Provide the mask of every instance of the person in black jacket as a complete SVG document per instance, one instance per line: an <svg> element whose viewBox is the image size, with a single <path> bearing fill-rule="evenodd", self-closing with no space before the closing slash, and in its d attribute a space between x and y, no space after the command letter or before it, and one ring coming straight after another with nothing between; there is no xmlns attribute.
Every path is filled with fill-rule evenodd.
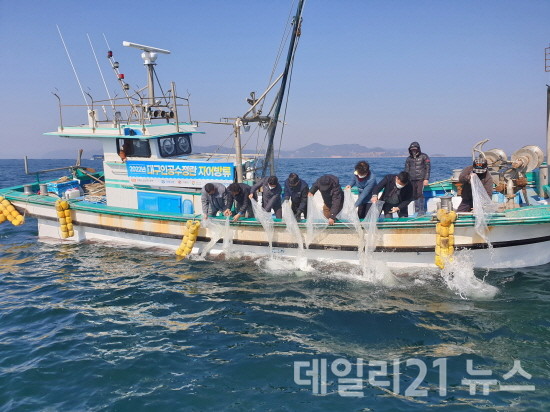
<svg viewBox="0 0 550 412"><path fill-rule="evenodd" d="M245 216L252 219L254 215L252 207L249 196L251 188L249 185L242 183L231 183L227 188L227 192L229 193L227 202L228 208L224 213L225 216L231 216L231 209L235 202L235 208L237 212L233 218L233 221L238 221L241 217Z"/></svg>
<svg viewBox="0 0 550 412"><path fill-rule="evenodd" d="M420 215L425 213L423 189L429 182L431 168L431 164L429 156L422 152L418 142L412 142L409 147L409 157L407 157L405 165L405 170L409 175L413 191L413 199L415 202L415 211Z"/></svg>
<svg viewBox="0 0 550 412"><path fill-rule="evenodd" d="M262 179L252 186L249 196L250 200L259 188L262 187L262 208L268 212L273 210L277 219L282 219L282 198L281 200L282 189L276 176L271 176Z"/></svg>
<svg viewBox="0 0 550 412"><path fill-rule="evenodd" d="M393 213L398 213L398 217L408 217L408 205L413 199L413 190L409 180L409 176L407 172L402 171L398 175L388 174L377 184L373 190L374 194L370 201L374 203L379 200L377 194L384 188L384 191L380 198L380 200L384 200L383 211L386 218L392 218Z"/></svg>
<svg viewBox="0 0 550 412"><path fill-rule="evenodd" d="M290 200L292 211L298 223L301 219L302 213L307 220L307 201L309 189L308 184L295 173L290 173L284 184L284 200Z"/></svg>
<svg viewBox="0 0 550 412"><path fill-rule="evenodd" d="M323 209L323 214L328 220L329 225L334 225L337 216L343 207L344 197L344 193L340 185L339 180L335 175L322 175L312 186L308 195L312 197L318 190L320 191L324 202Z"/></svg>

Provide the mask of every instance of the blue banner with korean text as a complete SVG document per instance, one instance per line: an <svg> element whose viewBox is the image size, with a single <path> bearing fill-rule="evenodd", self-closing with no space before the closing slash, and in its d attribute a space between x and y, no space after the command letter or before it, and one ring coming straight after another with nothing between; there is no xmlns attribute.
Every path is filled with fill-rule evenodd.
<svg viewBox="0 0 550 412"><path fill-rule="evenodd" d="M202 162L152 161L138 161L132 160L126 162L128 175L130 182L139 185L164 186L187 187L202 187L209 182L216 182L228 185L234 182L234 163Z"/></svg>

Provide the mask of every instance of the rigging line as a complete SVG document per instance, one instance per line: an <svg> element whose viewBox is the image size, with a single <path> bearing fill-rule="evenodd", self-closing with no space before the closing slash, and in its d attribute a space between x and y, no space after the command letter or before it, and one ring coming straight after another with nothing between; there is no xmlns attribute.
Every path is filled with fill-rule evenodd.
<svg viewBox="0 0 550 412"><path fill-rule="evenodd" d="M217 148L211 155L208 159L209 160L216 154L218 153L221 148L233 134L233 132L230 132L228 136L225 139Z"/></svg>
<svg viewBox="0 0 550 412"><path fill-rule="evenodd" d="M291 63L289 77L289 81L287 89L287 95L286 99L284 112L280 135L278 152L277 155L277 160L281 159L280 158L280 154L282 143L283 134L286 122L286 118L289 100L292 81L293 70L296 53L295 54L300 38L299 36L296 41L295 46L293 51L293 55Z"/></svg>
<svg viewBox="0 0 550 412"><path fill-rule="evenodd" d="M102 70L100 66L90 37L88 33L87 34L87 35L96 63L102 79L105 89L112 107L114 113L115 107L107 86Z"/></svg>
<svg viewBox="0 0 550 412"><path fill-rule="evenodd" d="M90 111L90 107L87 100L77 73L74 65L70 56L69 52L67 48L60 30L59 26L56 24L57 29L66 52L68 58L74 73L79 86L86 105L88 109Z"/></svg>
<svg viewBox="0 0 550 412"><path fill-rule="evenodd" d="M112 50L110 47L106 37L104 33L102 33L103 36L108 49L108 50Z"/></svg>
<svg viewBox="0 0 550 412"><path fill-rule="evenodd" d="M289 34L292 30L291 24L292 20L292 15L294 7L295 0L293 0L285 26L283 34L275 60L273 68L270 77L268 85L272 82L274 74L276 70L276 66L278 66L278 63L284 51L284 46Z"/></svg>
<svg viewBox="0 0 550 412"><path fill-rule="evenodd" d="M243 148L246 147L246 146L252 138L254 134L259 127L257 124L256 127L250 132L250 136L246 142L242 146Z"/></svg>
<svg viewBox="0 0 550 412"><path fill-rule="evenodd" d="M155 68L153 66L153 72L155 77L157 81L157 83L161 91L162 97L164 100L167 106L168 106L168 101L166 97L161 84L158 78ZM152 102L153 104L156 102Z"/></svg>
<svg viewBox="0 0 550 412"><path fill-rule="evenodd" d="M275 72L285 48L284 47L287 42L289 36L292 32L292 23L295 0L293 0L290 8L282 38L279 47L272 70L269 78L268 85L272 83ZM264 100L260 105L259 110L263 110Z"/></svg>

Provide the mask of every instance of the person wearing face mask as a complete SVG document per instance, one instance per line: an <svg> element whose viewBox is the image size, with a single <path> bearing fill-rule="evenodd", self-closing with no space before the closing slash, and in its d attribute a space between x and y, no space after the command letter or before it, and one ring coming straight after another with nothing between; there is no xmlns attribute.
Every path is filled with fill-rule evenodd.
<svg viewBox="0 0 550 412"><path fill-rule="evenodd" d="M426 154L421 152L420 146L418 142L412 142L409 147L409 157L407 157L405 165L405 170L409 175L413 193L413 199L415 202L415 211L420 215L424 214L425 212L423 191L425 186L428 185L430 176L431 164L429 156Z"/></svg>
<svg viewBox="0 0 550 412"><path fill-rule="evenodd" d="M398 213L398 217L408 217L408 205L413 199L413 191L408 172L402 171L398 175L388 174L374 187L371 202L375 204L378 200L382 200L385 202L382 209L384 213L385 218L392 218L393 213ZM382 195L378 199L378 193L383 190Z"/></svg>
<svg viewBox="0 0 550 412"><path fill-rule="evenodd" d="M473 208L473 201L471 179L474 174L479 178L490 199L492 197L493 189L493 181L492 177L488 171L488 162L484 159L476 158L471 166L464 168L459 176L459 182L462 183L462 191L461 196L462 200L456 212L471 212Z"/></svg>
<svg viewBox="0 0 550 412"><path fill-rule="evenodd" d="M282 219L282 199L281 201L282 188L276 176L271 176L262 179L252 186L249 198L251 199L260 188L262 189L262 205L263 209L269 212L273 210L277 219Z"/></svg>
<svg viewBox="0 0 550 412"><path fill-rule="evenodd" d="M371 173L369 164L365 161L361 161L356 164L354 174L352 179L345 189L350 189L355 186L358 188L359 192L357 201L355 203L355 208L356 206L359 219L364 219L371 205L370 201L372 196L374 186L376 185L376 179L375 174Z"/></svg>
<svg viewBox="0 0 550 412"><path fill-rule="evenodd" d="M307 201L309 189L308 184L295 173L290 173L288 178L284 183L284 201L290 201L292 211L297 221L300 222L302 218L302 213L307 220Z"/></svg>

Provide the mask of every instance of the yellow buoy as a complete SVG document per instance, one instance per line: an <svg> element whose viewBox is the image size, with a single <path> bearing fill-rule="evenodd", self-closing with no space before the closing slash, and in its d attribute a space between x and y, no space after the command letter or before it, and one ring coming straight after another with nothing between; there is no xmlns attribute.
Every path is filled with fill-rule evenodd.
<svg viewBox="0 0 550 412"><path fill-rule="evenodd" d="M457 214L453 211L450 212L446 209L439 209L436 214L437 218L440 222L436 224L435 259L434 262L439 268L443 269L446 262L452 260L452 256L454 253L454 223L457 218Z"/></svg>
<svg viewBox="0 0 550 412"><path fill-rule="evenodd" d="M200 227L200 222L198 221L195 222L191 220L188 220L185 225L185 229L180 245L175 252L177 256L185 257L191 253L195 243L198 235L198 231Z"/></svg>

